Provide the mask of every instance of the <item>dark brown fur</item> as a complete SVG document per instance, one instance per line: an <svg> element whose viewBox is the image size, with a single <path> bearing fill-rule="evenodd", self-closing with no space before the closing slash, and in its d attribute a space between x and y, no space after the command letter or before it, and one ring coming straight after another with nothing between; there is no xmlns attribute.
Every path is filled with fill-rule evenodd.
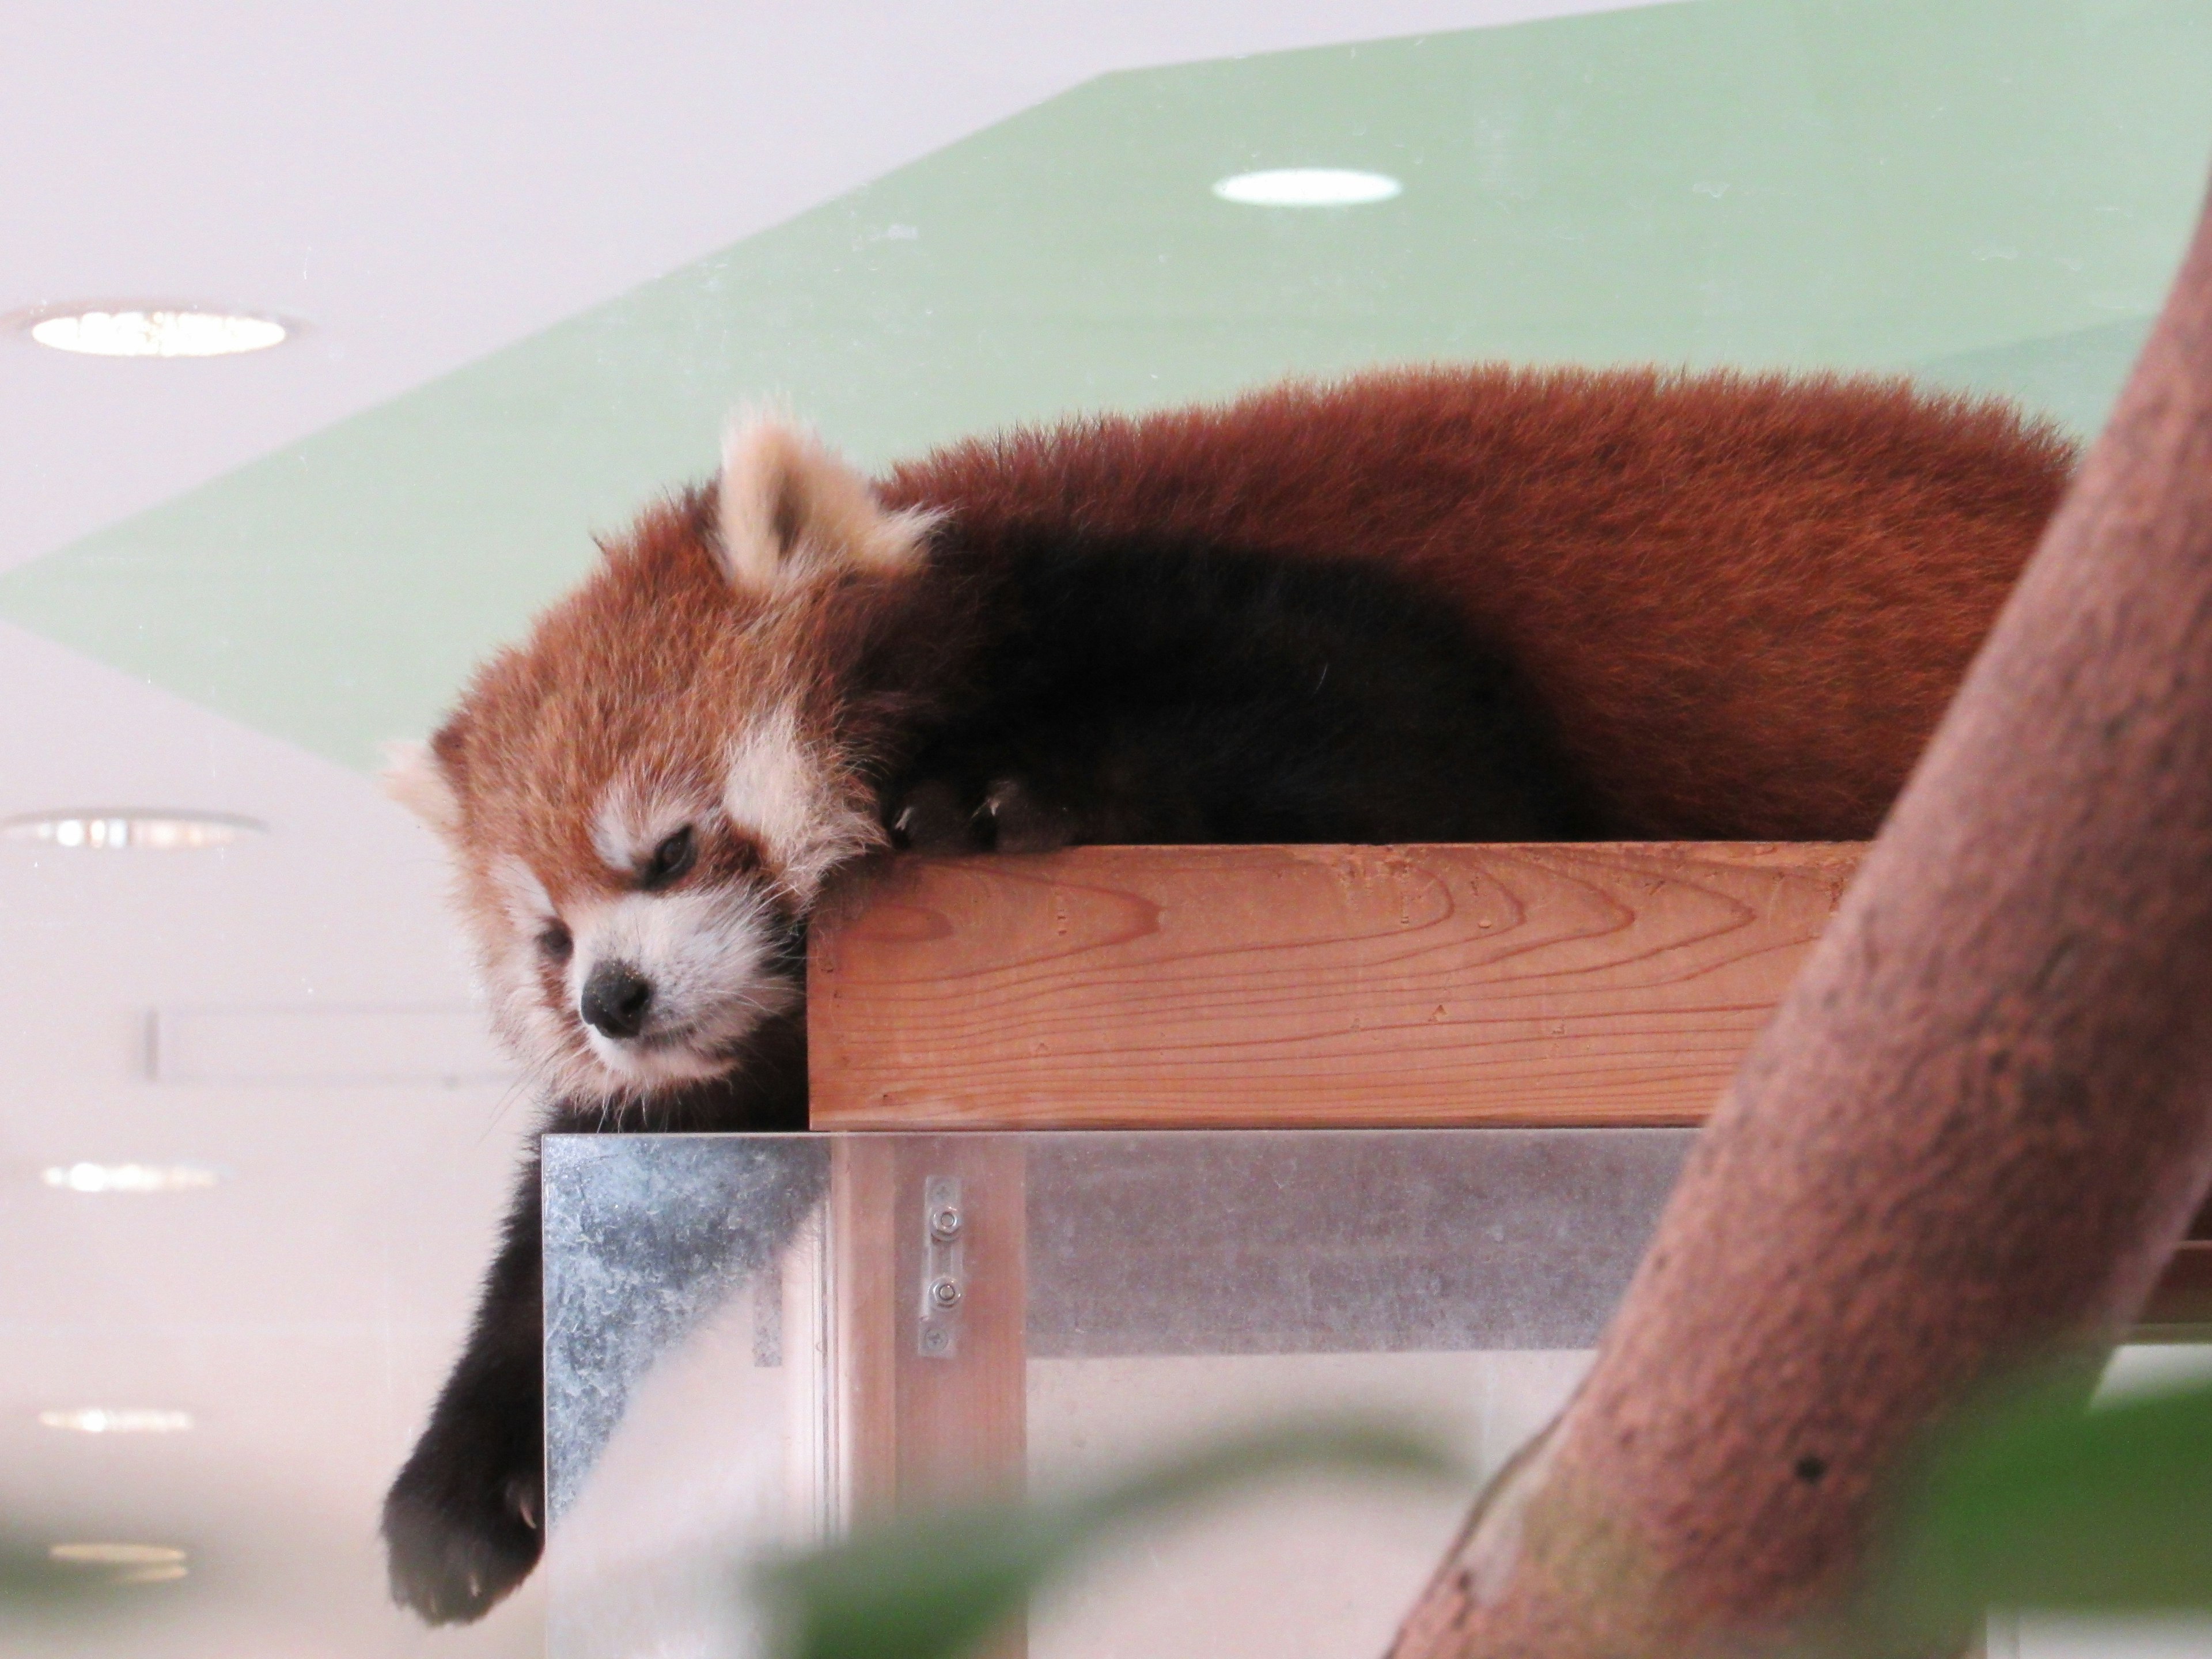
<svg viewBox="0 0 2212 1659"><path fill-rule="evenodd" d="M2065 488L2075 453L2063 434L1997 401L1929 396L1899 380L1491 368L1378 373L1334 385L1288 385L1220 406L1112 417L955 446L890 472L886 503L951 507L964 537L983 544L1018 526L1062 526L1108 536L1138 532L1290 555L1371 557L1448 597L1514 660L1552 717L1565 746L1617 824L1650 838L1860 839L1874 833Z"/></svg>

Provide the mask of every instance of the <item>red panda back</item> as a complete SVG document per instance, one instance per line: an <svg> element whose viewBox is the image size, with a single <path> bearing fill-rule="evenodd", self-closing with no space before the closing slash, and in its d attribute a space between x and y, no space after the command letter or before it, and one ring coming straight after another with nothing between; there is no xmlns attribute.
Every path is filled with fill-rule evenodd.
<svg viewBox="0 0 2212 1659"><path fill-rule="evenodd" d="M1924 395L1896 380L1487 368L1376 373L1334 385L1287 385L1218 407L1094 420L956 445L895 470L883 488L889 505L946 507L985 544L1016 527L1166 535L1294 555L1374 556L1447 599L1521 666L1613 820L1654 838L1852 839L1870 835L1903 782L2063 491L2075 456L2063 435L1998 402Z"/></svg>

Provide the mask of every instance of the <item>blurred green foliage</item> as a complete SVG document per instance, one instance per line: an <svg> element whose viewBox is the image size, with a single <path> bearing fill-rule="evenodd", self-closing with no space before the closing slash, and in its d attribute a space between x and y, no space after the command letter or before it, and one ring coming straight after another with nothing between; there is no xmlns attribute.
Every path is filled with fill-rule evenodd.
<svg viewBox="0 0 2212 1659"><path fill-rule="evenodd" d="M954 1659L988 1638L1024 1607L1031 1593L1115 1530L1133 1522L1184 1509L1260 1480L1320 1470L1470 1483L1471 1476L1432 1441L1384 1426L1338 1423L1275 1428L1209 1445L1101 1489L1029 1503L1013 1501L936 1511L860 1533L816 1553L772 1562L760 1571L759 1585L781 1625L782 1652L791 1659Z"/></svg>
<svg viewBox="0 0 2212 1659"><path fill-rule="evenodd" d="M1911 1650L1949 1641L1993 1606L2112 1613L2212 1610L2212 1385L2087 1405L2093 1373L2078 1363L2048 1370L1960 1414L1930 1438L1931 1453L1906 1488L1879 1557L1870 1599L1843 1650ZM1206 1448L1106 1488L1055 1500L975 1506L897 1522L762 1570L759 1583L781 1624L784 1659L958 1659L1011 1621L1033 1593L1111 1532L1263 1478L1322 1467L1443 1480L1463 1474L1433 1444L1388 1430L1342 1425L1274 1430Z"/></svg>
<svg viewBox="0 0 2212 1659"><path fill-rule="evenodd" d="M1941 1628L1990 1605L2097 1613L2169 1612L2212 1609L2212 1385L2182 1388L2089 1405L2078 1365L2041 1376L1957 1418L1933 1440L1934 1450L1902 1510L1893 1535L1881 1591L1890 1611L1916 1628Z"/></svg>

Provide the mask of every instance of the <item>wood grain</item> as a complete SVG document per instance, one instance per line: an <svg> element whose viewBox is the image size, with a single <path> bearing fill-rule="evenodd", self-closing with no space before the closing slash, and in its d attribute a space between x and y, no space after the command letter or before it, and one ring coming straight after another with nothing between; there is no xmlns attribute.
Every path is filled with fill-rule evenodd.
<svg viewBox="0 0 2212 1659"><path fill-rule="evenodd" d="M886 861L824 909L811 945L809 1013L812 1121L823 1129L1617 1124L1678 1124L1700 1121L1838 903L1861 849L1836 844L1667 843L1509 846L1085 848L1040 856Z"/></svg>

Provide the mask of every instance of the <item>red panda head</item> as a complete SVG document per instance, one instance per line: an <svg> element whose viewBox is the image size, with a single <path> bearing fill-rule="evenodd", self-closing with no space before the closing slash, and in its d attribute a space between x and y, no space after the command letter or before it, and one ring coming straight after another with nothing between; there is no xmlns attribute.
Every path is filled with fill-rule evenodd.
<svg viewBox="0 0 2212 1659"><path fill-rule="evenodd" d="M805 433L772 420L733 427L718 486L650 509L587 580L541 617L525 644L502 652L479 671L454 714L428 744L395 745L386 787L440 832L457 862L460 899L501 1035L540 1082L562 1097L620 1103L725 1074L757 1025L796 1003L804 919L832 869L880 844L879 773L918 677L902 654L940 629L915 626L931 515L885 511L866 483Z"/></svg>

